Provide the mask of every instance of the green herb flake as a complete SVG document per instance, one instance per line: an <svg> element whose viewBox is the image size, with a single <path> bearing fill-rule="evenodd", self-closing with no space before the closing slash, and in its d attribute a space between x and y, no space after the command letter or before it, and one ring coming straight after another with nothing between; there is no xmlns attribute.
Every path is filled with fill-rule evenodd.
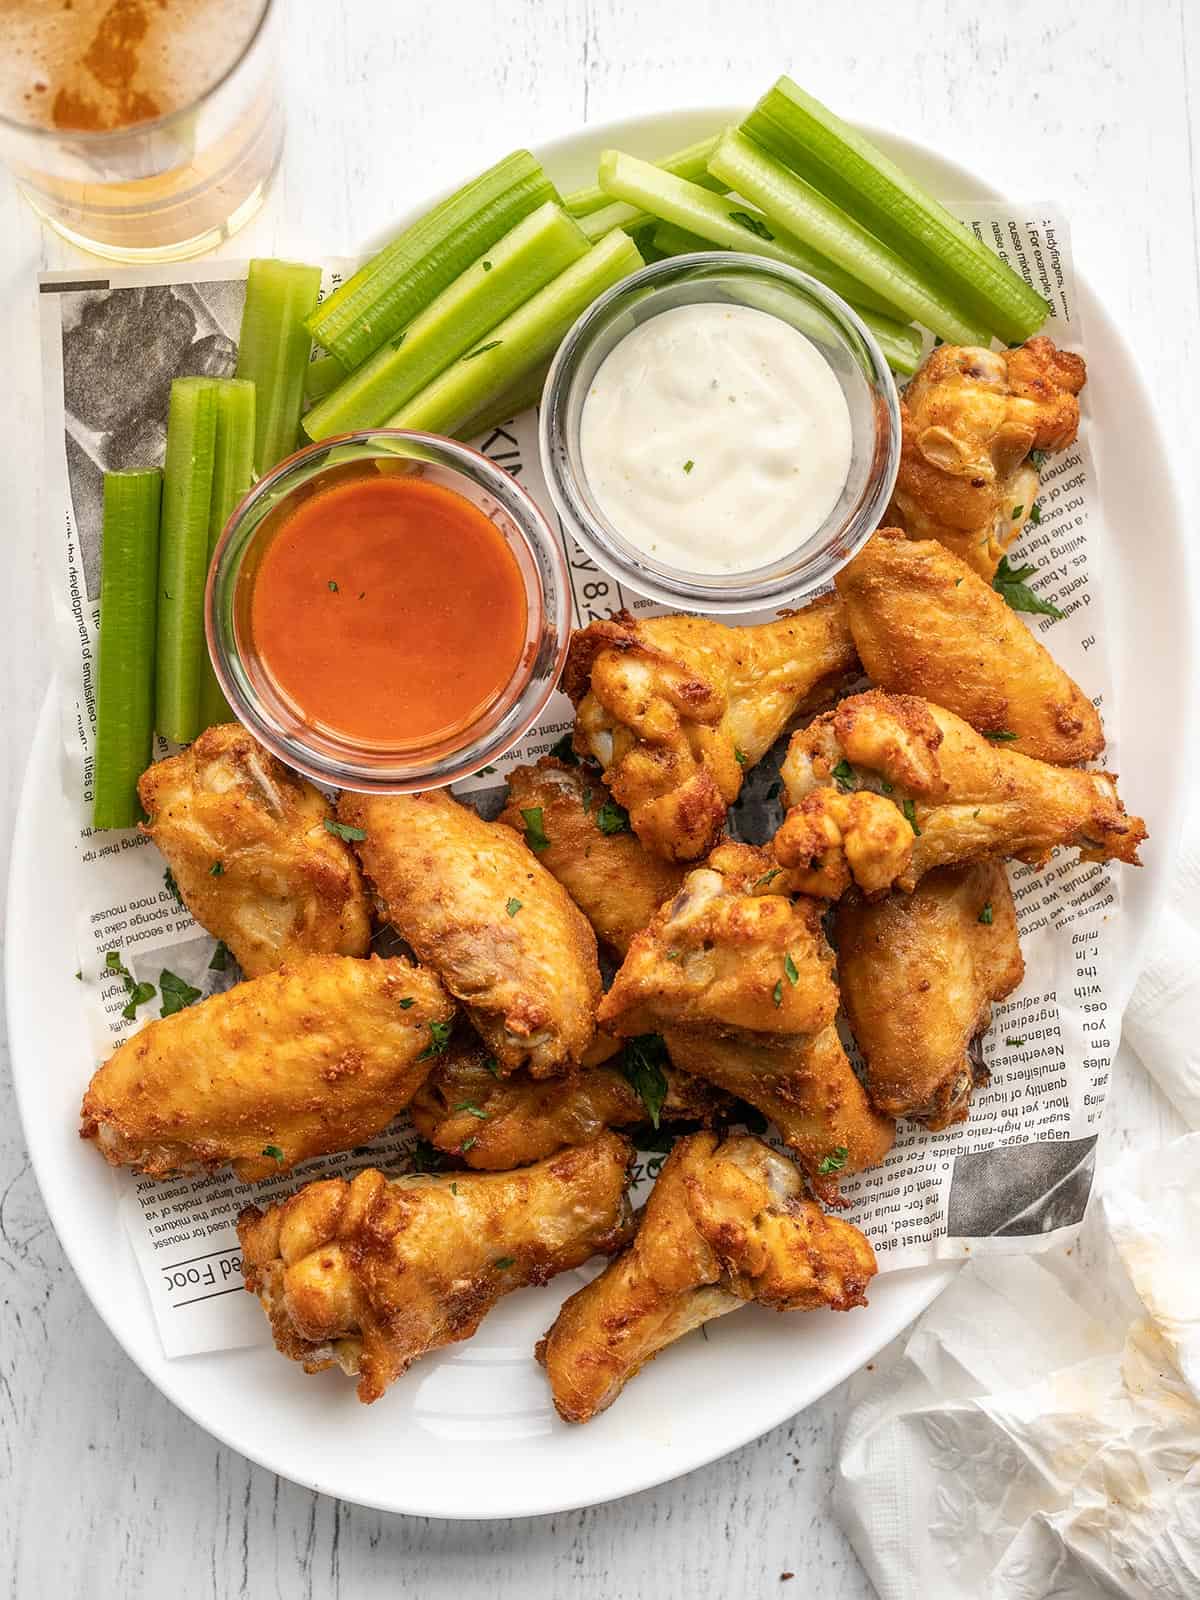
<svg viewBox="0 0 1200 1600"><path fill-rule="evenodd" d="M782 1006L783 992L782 980L779 980L774 987L772 994L774 1004L777 1008Z"/></svg>
<svg viewBox="0 0 1200 1600"><path fill-rule="evenodd" d="M489 1055L483 1059L481 1064L485 1070L489 1072L494 1078L500 1078L499 1064L497 1058L493 1055Z"/></svg>
<svg viewBox="0 0 1200 1600"><path fill-rule="evenodd" d="M984 737L993 742L1009 742L1016 741L1019 736L1014 732L1007 730L995 730L993 731L985 731Z"/></svg>
<svg viewBox="0 0 1200 1600"><path fill-rule="evenodd" d="M525 844L536 853L546 850L551 842L544 830L544 811L542 807L522 808L521 814L525 822Z"/></svg>
<svg viewBox="0 0 1200 1600"><path fill-rule="evenodd" d="M623 1074L638 1095L654 1128L659 1128L662 1105L667 1095L667 1082L663 1068L667 1058L665 1043L658 1034L646 1034L629 1039L625 1044L620 1064Z"/></svg>
<svg viewBox="0 0 1200 1600"><path fill-rule="evenodd" d="M121 1014L127 1020L134 1020L136 1008L152 999L156 994L155 986L145 981L135 983L129 991L129 999Z"/></svg>
<svg viewBox="0 0 1200 1600"><path fill-rule="evenodd" d="M218 860L213 862L209 869L209 875L213 877L219 877L224 875L225 870L223 862Z"/></svg>
<svg viewBox="0 0 1200 1600"><path fill-rule="evenodd" d="M919 837L922 831L917 823L915 805L912 799L906 798L902 803L903 814L913 830L914 835Z"/></svg>
<svg viewBox="0 0 1200 1600"><path fill-rule="evenodd" d="M326 830L346 842L366 840L367 835L366 830L329 818L323 818L323 825Z"/></svg>
<svg viewBox="0 0 1200 1600"><path fill-rule="evenodd" d="M214 949L209 964L209 970L223 972L227 970L230 955L227 945L222 941L218 941Z"/></svg>
<svg viewBox="0 0 1200 1600"><path fill-rule="evenodd" d="M1029 521L1033 526L1040 526L1043 520L1041 508L1039 502L1035 502L1030 506Z"/></svg>
<svg viewBox="0 0 1200 1600"><path fill-rule="evenodd" d="M960 586L963 580L961 577L955 579L955 587Z"/></svg>
<svg viewBox="0 0 1200 1600"><path fill-rule="evenodd" d="M266 1157L272 1159L277 1163L282 1164L285 1158L283 1150L275 1144L268 1144L262 1148L261 1154Z"/></svg>
<svg viewBox="0 0 1200 1600"><path fill-rule="evenodd" d="M842 758L832 770L832 774L839 788L844 791L851 791L857 789L857 777L853 768L846 759Z"/></svg>
<svg viewBox="0 0 1200 1600"><path fill-rule="evenodd" d="M886 796L891 796L894 792L894 787L890 782L885 779L880 779L880 786L882 793Z"/></svg>
<svg viewBox="0 0 1200 1600"><path fill-rule="evenodd" d="M1035 449L1029 452L1028 460L1035 469L1039 471L1045 463L1048 454L1045 450Z"/></svg>
<svg viewBox="0 0 1200 1600"><path fill-rule="evenodd" d="M162 1002L160 1013L161 1017L167 1017L192 1005L202 997L202 990L191 985L168 969L162 969L159 978L159 986Z"/></svg>
<svg viewBox="0 0 1200 1600"><path fill-rule="evenodd" d="M1014 521L1018 520L1022 515L1025 509L1023 504L1014 507L1010 517Z"/></svg>
<svg viewBox="0 0 1200 1600"><path fill-rule="evenodd" d="M1066 614L1036 594L1026 581L1038 570L1034 564L1028 564L1015 568L1010 565L1006 556L1002 556L992 581L992 586L1011 608L1019 612L1047 615L1058 621Z"/></svg>
<svg viewBox="0 0 1200 1600"><path fill-rule="evenodd" d="M482 270L485 272L492 270L492 262L485 258L481 263Z"/></svg>
<svg viewBox="0 0 1200 1600"><path fill-rule="evenodd" d="M845 1167L849 1154L848 1146L837 1146L825 1155L817 1166L818 1173L824 1177L840 1171Z"/></svg>
<svg viewBox="0 0 1200 1600"><path fill-rule="evenodd" d="M602 834L609 835L630 831L628 812L610 797L601 805L596 814L596 826Z"/></svg>
<svg viewBox="0 0 1200 1600"><path fill-rule="evenodd" d="M111 950L106 953L105 960L105 967L107 971L129 976L117 950Z"/></svg>
<svg viewBox="0 0 1200 1600"><path fill-rule="evenodd" d="M431 1037L429 1045L415 1058L420 1061L443 1054L448 1047L453 1026L452 1022L441 1022L433 1021L428 1024Z"/></svg>
<svg viewBox="0 0 1200 1600"><path fill-rule="evenodd" d="M503 1256L496 1259L493 1264L494 1268L498 1270L506 1270L512 1267L515 1263L515 1258L511 1256Z"/></svg>
<svg viewBox="0 0 1200 1600"><path fill-rule="evenodd" d="M494 774L498 769L493 765L486 765L480 769L480 775L487 775Z"/></svg>
<svg viewBox="0 0 1200 1600"><path fill-rule="evenodd" d="M457 1185L456 1181L452 1181L449 1186L449 1190L451 1194L457 1196Z"/></svg>
<svg viewBox="0 0 1200 1600"><path fill-rule="evenodd" d="M511 918L515 917L522 908L522 902L518 899L514 897L508 900L505 908L508 916Z"/></svg>
<svg viewBox="0 0 1200 1600"><path fill-rule="evenodd" d="M478 347L461 358L463 360L470 360L498 347L502 344L503 340L492 340Z"/></svg>
<svg viewBox="0 0 1200 1600"><path fill-rule="evenodd" d="M794 987L797 985L799 978L798 970L789 952L785 954L784 965L785 974L790 984Z"/></svg>
<svg viewBox="0 0 1200 1600"><path fill-rule="evenodd" d="M474 1147L477 1142L477 1137L473 1135L463 1141L459 1147L459 1153L464 1154Z"/></svg>
<svg viewBox="0 0 1200 1600"><path fill-rule="evenodd" d="M331 579L328 582L327 586L330 592L335 593L340 592L338 583Z"/></svg>
<svg viewBox="0 0 1200 1600"><path fill-rule="evenodd" d="M770 885L776 877L780 875L783 870L781 867L774 867L757 879L753 886L755 888L766 887Z"/></svg>
<svg viewBox="0 0 1200 1600"><path fill-rule="evenodd" d="M773 240L775 236L760 218L743 211L734 211L729 213L729 219L737 223L759 238L769 241Z"/></svg>
<svg viewBox="0 0 1200 1600"><path fill-rule="evenodd" d="M1026 1043L1026 1039L1023 1035L1019 1037L1009 1037L1004 1039L1004 1044L1009 1047L1018 1047L1022 1046Z"/></svg>
<svg viewBox="0 0 1200 1600"><path fill-rule="evenodd" d="M568 729L551 748L549 755L569 766L578 766L579 758L574 749L572 732Z"/></svg>
<svg viewBox="0 0 1200 1600"><path fill-rule="evenodd" d="M695 461L689 458L683 465L683 471L685 474L689 474L694 470Z"/></svg>
<svg viewBox="0 0 1200 1600"><path fill-rule="evenodd" d="M398 1003L401 1009L410 1009L415 1003L414 997L405 997L400 999Z"/></svg>
<svg viewBox="0 0 1200 1600"><path fill-rule="evenodd" d="M977 919L980 924L987 926L991 926L994 920L992 903L988 902L984 905Z"/></svg>
<svg viewBox="0 0 1200 1600"><path fill-rule="evenodd" d="M474 1101L464 1101L453 1107L454 1112L465 1111L480 1120L490 1120L490 1114L483 1110Z"/></svg>
<svg viewBox="0 0 1200 1600"><path fill-rule="evenodd" d="M749 758L746 753L736 747L734 753L736 762L740 767L744 768L747 764Z"/></svg>

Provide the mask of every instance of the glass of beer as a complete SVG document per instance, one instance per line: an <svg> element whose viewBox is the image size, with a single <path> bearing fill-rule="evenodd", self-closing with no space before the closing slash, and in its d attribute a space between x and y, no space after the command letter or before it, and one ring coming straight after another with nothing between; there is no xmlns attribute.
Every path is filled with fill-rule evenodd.
<svg viewBox="0 0 1200 1600"><path fill-rule="evenodd" d="M212 249L255 215L277 166L282 143L283 115L277 82L278 24L282 0L0 0L4 39L0 65L0 154L33 207L55 230L86 251L128 263L182 259Z"/></svg>

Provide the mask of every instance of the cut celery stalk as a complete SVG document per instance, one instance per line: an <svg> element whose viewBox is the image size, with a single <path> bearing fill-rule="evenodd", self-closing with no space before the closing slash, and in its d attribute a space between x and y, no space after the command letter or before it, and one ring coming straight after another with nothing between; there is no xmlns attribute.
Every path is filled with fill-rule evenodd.
<svg viewBox="0 0 1200 1600"><path fill-rule="evenodd" d="M541 362L523 377L501 393L491 402L455 430L454 437L467 443L490 432L499 425L514 419L540 402L550 364L548 359Z"/></svg>
<svg viewBox="0 0 1200 1600"><path fill-rule="evenodd" d="M715 248L725 248L672 223L659 221L653 235L653 244L667 257L709 251Z"/></svg>
<svg viewBox="0 0 1200 1600"><path fill-rule="evenodd" d="M785 76L765 95L741 125L741 131L911 263L928 268L968 312L1006 341L1023 340L1037 331L1049 311L1045 300L957 219L858 132Z"/></svg>
<svg viewBox="0 0 1200 1600"><path fill-rule="evenodd" d="M537 158L522 150L511 154L446 199L393 240L323 302L309 318L308 328L319 343L352 371L405 326L446 287L524 217L546 202L559 199Z"/></svg>
<svg viewBox="0 0 1200 1600"><path fill-rule="evenodd" d="M616 228L620 228L631 233L653 222L653 215L635 205L618 202L611 202L602 209L578 219L580 228L589 242L594 243Z"/></svg>
<svg viewBox="0 0 1200 1600"><path fill-rule="evenodd" d="M159 547L156 670L156 725L159 732L178 743L190 742L199 733L199 667L203 642L203 601L209 554L209 522L215 459L218 381L212 378L194 377L173 380L170 391Z"/></svg>
<svg viewBox="0 0 1200 1600"><path fill-rule="evenodd" d="M217 409L214 442L214 464L208 522L208 562L209 566L226 521L253 483L256 395L255 386L245 379L217 380ZM233 714L216 679L205 641L201 618L199 720L201 729L233 720Z"/></svg>
<svg viewBox="0 0 1200 1600"><path fill-rule="evenodd" d="M327 353L310 359L305 371L303 392L305 404L314 405L338 386L347 376L346 370L335 356Z"/></svg>
<svg viewBox="0 0 1200 1600"><path fill-rule="evenodd" d="M877 293L796 238L790 236L741 200L717 195L623 153L609 149L602 153L599 170L600 183L608 192L714 244L759 255L793 266L820 280L840 295L895 318L902 316L898 307L885 295Z"/></svg>
<svg viewBox="0 0 1200 1600"><path fill-rule="evenodd" d="M925 272L913 267L818 192L737 131L729 129L723 137L709 166L727 185L762 208L767 217L789 231L898 308L898 320L916 320L951 344L988 346L990 330L969 318ZM866 304L863 294L846 296Z"/></svg>
<svg viewBox="0 0 1200 1600"><path fill-rule="evenodd" d="M459 359L390 419L389 426L453 434L549 357L575 320L598 295L644 264L632 239L616 229L487 334L485 341Z"/></svg>
<svg viewBox="0 0 1200 1600"><path fill-rule="evenodd" d="M316 267L275 260L261 259L250 261L235 376L254 382L256 393L255 471L263 474L296 449L303 398L304 381L311 350L311 338L304 321L316 304L322 271Z"/></svg>
<svg viewBox="0 0 1200 1600"><path fill-rule="evenodd" d="M889 367L900 376L909 376L916 371L921 359L922 339L917 329L859 306L854 308L859 317L875 339Z"/></svg>
<svg viewBox="0 0 1200 1600"><path fill-rule="evenodd" d="M708 174L707 164L718 142L718 136L712 136L675 153L652 163L661 170L697 183L706 188L719 189L719 182ZM602 209L610 203L610 198L599 185L595 185L575 192L564 199L564 206L573 216L582 217Z"/></svg>
<svg viewBox="0 0 1200 1600"><path fill-rule="evenodd" d="M154 469L105 473L101 559L100 623L96 685L97 722L93 780L93 826L98 829L131 827L142 817L136 782L151 760L154 720L156 615L162 473Z"/></svg>
<svg viewBox="0 0 1200 1600"><path fill-rule="evenodd" d="M551 201L524 219L474 263L396 337L306 415L301 423L310 439L319 440L332 435L377 427L541 288L587 252L588 244L577 223Z"/></svg>

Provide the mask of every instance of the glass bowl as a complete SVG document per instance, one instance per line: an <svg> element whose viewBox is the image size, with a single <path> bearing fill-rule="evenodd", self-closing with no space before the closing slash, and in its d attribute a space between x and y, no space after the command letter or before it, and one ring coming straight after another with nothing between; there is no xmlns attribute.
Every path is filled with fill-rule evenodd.
<svg viewBox="0 0 1200 1600"><path fill-rule="evenodd" d="M205 620L208 648L217 678L236 716L280 759L320 783L351 790L402 792L446 786L494 762L520 740L537 719L558 682L570 637L570 587L563 547L535 502L511 476L475 450L438 435L402 430L382 429L330 438L300 450L263 477L233 512L217 545L208 579ZM250 602L256 573L269 545L301 501L343 480L375 473L414 473L460 494L481 510L502 535L518 565L526 601L526 632L520 660L512 677L471 723L420 748L361 743L326 725L312 726L279 687L256 651L250 627Z"/></svg>
<svg viewBox="0 0 1200 1600"><path fill-rule="evenodd" d="M561 344L547 378L540 415L540 449L544 475L563 524L592 559L619 582L661 603L714 614L785 606L822 588L868 539L884 515L898 471L901 437L897 385L873 337L846 301L803 272L750 254L715 251L677 257L645 267L604 294L580 317ZM583 404L599 368L615 345L638 325L671 308L697 303L737 304L768 312L791 324L817 347L838 379L850 413L853 452L845 487L825 522L797 548L768 565L733 574L700 573L666 565L631 545L597 503L584 470L581 442Z"/></svg>

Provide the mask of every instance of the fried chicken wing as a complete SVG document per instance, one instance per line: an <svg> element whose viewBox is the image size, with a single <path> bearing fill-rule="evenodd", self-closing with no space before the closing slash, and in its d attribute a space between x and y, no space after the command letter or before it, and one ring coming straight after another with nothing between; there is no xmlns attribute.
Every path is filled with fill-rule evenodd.
<svg viewBox="0 0 1200 1600"><path fill-rule="evenodd" d="M971 1061L970 1046L990 1024L992 1002L1005 997L1020 983L1024 969L1017 936L1015 912L1005 867L990 860L965 867L937 869L925 876L911 895L893 895L873 904L851 895L839 903L835 922L843 1006L865 1061L868 1090L875 1105L892 1116L908 1118L936 1131L967 1118L974 1083L987 1079L984 1067Z"/></svg>
<svg viewBox="0 0 1200 1600"><path fill-rule="evenodd" d="M559 880L591 924L598 938L620 957L625 954L634 935L646 927L661 904L673 897L681 886L688 867L652 856L630 831L603 833L596 822L608 797L606 788L585 770L544 756L535 767L518 767L508 774L508 803L499 820L516 830L525 830L533 817L546 841L537 851L539 862Z"/></svg>
<svg viewBox="0 0 1200 1600"><path fill-rule="evenodd" d="M568 1078L535 1081L520 1073L499 1080L485 1046L467 1036L442 1057L407 1109L415 1127L437 1150L461 1157L469 1167L481 1170L508 1170L543 1158L566 1146L586 1143L607 1128L631 1127L648 1121L647 1106L618 1064L585 1069ZM665 1067L666 1092L659 1114L661 1121L709 1123L729 1103L726 1096L694 1076Z"/></svg>
<svg viewBox="0 0 1200 1600"><path fill-rule="evenodd" d="M277 1349L312 1373L337 1365L358 1380L359 1401L371 1403L420 1356L471 1336L498 1299L513 1290L546 1282L598 1253L610 1254L624 1243L631 1228L625 1182L632 1151L627 1140L610 1133L514 1173L444 1177L420 1175L389 1180L376 1170L311 1184L265 1212L250 1206L237 1220L246 1287L258 1295L270 1320Z"/></svg>
<svg viewBox="0 0 1200 1600"><path fill-rule="evenodd" d="M773 1124L803 1170L815 1194L826 1204L836 1204L840 1180L879 1164L891 1150L895 1135L894 1120L872 1105L845 1052L836 1026L831 1025L813 1036L782 1040L722 1037L711 1030L668 1029L664 1036L672 1065L717 1086L757 1109Z"/></svg>
<svg viewBox="0 0 1200 1600"><path fill-rule="evenodd" d="M639 619L624 611L574 634L562 684L577 709L575 748L597 759L617 801L628 810L633 830L650 851L668 861L693 861L713 847L747 770L757 763L798 713L827 699L856 669L856 657L840 602L830 595L793 614L765 624L733 628L704 617L676 615Z"/></svg>
<svg viewBox="0 0 1200 1600"><path fill-rule="evenodd" d="M887 691L919 695L963 718L981 733L1014 733L1021 753L1057 765L1077 764L1097 756L1105 747L1099 712L993 587L935 540L909 540L897 529L881 529L835 579L864 669L877 686Z"/></svg>
<svg viewBox="0 0 1200 1600"><path fill-rule="evenodd" d="M563 888L511 828L484 820L443 789L419 794L379 795L342 793L337 812L343 822L366 834L355 846L379 897L384 916L462 1003L504 1073L525 1065L537 1077L565 1072L580 1062L592 1039L601 987L595 936Z"/></svg>
<svg viewBox="0 0 1200 1600"><path fill-rule="evenodd" d="M688 874L679 893L656 913L649 926L632 940L627 955L599 1009L598 1020L604 1028L626 1037L674 1026L708 1026L722 1033L790 1036L815 1034L834 1021L838 1003L832 957L821 927L822 906L814 900L770 892L775 866L769 854L748 845L728 843L720 845L703 865Z"/></svg>
<svg viewBox="0 0 1200 1600"><path fill-rule="evenodd" d="M1001 558L1020 533L1041 487L1037 468L1030 459L1030 451L1057 451L1075 441L1079 423L1079 396L1087 377L1083 358L1057 349L1049 337L1039 336L1012 350L994 352L978 347L941 346L934 349L908 385L901 400L902 454L890 515L912 538L937 539L990 582Z"/></svg>
<svg viewBox="0 0 1200 1600"><path fill-rule="evenodd" d="M1056 845L1079 848L1081 860L1138 863L1137 846L1147 835L1143 819L1126 814L1111 774L1054 767L1019 753L1010 741L989 741L952 713L923 699L876 690L848 698L793 737L782 771L790 810L771 847L785 872L780 884L809 894L840 894L852 881L871 896L893 885L909 891L931 868L997 856L1014 856L1040 863ZM851 838L844 820L852 806L869 811L876 849L863 849L864 830Z"/></svg>
<svg viewBox="0 0 1200 1600"><path fill-rule="evenodd" d="M737 1137L722 1142L707 1132L680 1139L662 1169L631 1244L592 1282L569 1298L535 1353L547 1371L557 1412L567 1422L586 1422L610 1405L633 1376L663 1348L704 1322L752 1300L777 1310L848 1309L865 1303L865 1287L878 1269L869 1241L847 1221L826 1217L815 1203L803 1197L801 1177L791 1163L754 1137Z"/></svg>
<svg viewBox="0 0 1200 1600"><path fill-rule="evenodd" d="M309 956L142 1027L96 1071L83 1099L81 1137L95 1141L108 1162L161 1177L178 1172L213 1170L230 1163L239 1180L249 1182L275 1175L313 1156L352 1148L379 1133L399 1113L428 1073L456 1007L434 975L401 959Z"/></svg>
<svg viewBox="0 0 1200 1600"><path fill-rule="evenodd" d="M307 954L365 955L372 935L367 901L356 861L347 844L324 826L334 813L321 792L273 758L238 722L208 728L191 746L149 768L137 783L140 800L151 821L142 828L164 854L183 900L199 924L226 944L247 977L256 977Z"/></svg>

